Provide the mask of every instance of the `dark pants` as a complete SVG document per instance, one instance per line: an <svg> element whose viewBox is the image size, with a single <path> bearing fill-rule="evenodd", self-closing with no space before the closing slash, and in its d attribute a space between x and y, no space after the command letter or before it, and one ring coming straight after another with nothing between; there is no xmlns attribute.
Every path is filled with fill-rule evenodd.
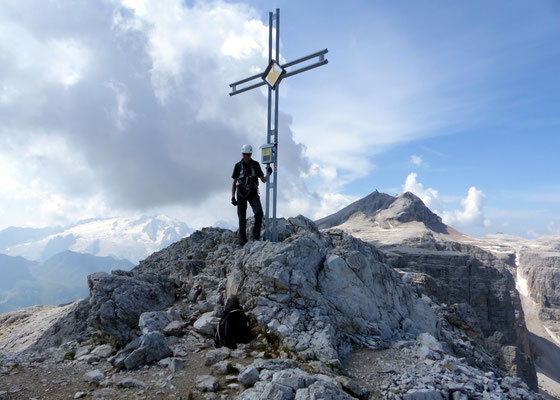
<svg viewBox="0 0 560 400"><path fill-rule="evenodd" d="M246 219L247 203L249 202L255 216L255 221L253 229L253 240L260 240L260 234L263 217L263 212L262 207L258 193L256 191L252 191L248 198L243 199L238 196L238 204L237 209L239 220L239 236L241 242L247 242L246 231Z"/></svg>

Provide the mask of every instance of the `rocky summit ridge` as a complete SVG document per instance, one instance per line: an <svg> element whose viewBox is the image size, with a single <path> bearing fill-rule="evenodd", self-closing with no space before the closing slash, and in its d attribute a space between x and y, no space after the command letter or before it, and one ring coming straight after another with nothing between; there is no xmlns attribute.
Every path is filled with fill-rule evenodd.
<svg viewBox="0 0 560 400"><path fill-rule="evenodd" d="M525 399L541 398L529 376L514 377L484 340L493 327L486 330L475 325L480 317L474 307L444 304L403 266L403 252L382 250L339 229L321 230L312 221L300 216L279 222L281 243L253 242L239 247L234 231L207 227L149 256L130 271L92 274L88 279L91 289L90 297L60 309L59 319L52 317L38 327L43 334L29 341L18 340L42 311L29 309L0 316L0 398L91 398L120 398L259 399L450 399ZM213 333L227 297L236 295L248 314L255 340L234 350L213 347ZM495 338L500 351L510 338ZM474 260L462 260L472 269ZM494 299L493 292L487 292L487 299ZM36 375L46 376L37 382Z"/></svg>

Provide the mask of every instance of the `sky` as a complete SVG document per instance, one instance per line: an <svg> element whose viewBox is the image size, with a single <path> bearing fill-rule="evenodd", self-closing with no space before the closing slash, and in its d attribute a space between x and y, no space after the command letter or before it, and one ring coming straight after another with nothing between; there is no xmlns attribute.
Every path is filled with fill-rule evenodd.
<svg viewBox="0 0 560 400"><path fill-rule="evenodd" d="M412 190L449 225L476 237L498 232L530 237L560 233L560 169L558 165L560 129L560 4L557 0L439 1L260 1L102 0L94 2L63 0L5 0L0 3L0 230L9 226L42 226L63 225L94 217L165 214L182 220L194 228L211 225L236 226L236 209L230 205L232 171L245 142L257 148L266 141L266 91L260 89L230 97L228 84L263 70L267 65L268 13L280 7L281 63L327 48L327 65L287 79L280 84L279 157L279 216L302 214L317 220L376 190L393 195Z"/></svg>

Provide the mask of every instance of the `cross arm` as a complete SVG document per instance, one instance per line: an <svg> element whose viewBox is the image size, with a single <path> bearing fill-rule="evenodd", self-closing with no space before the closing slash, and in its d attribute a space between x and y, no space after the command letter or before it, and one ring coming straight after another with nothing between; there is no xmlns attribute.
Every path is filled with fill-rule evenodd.
<svg viewBox="0 0 560 400"><path fill-rule="evenodd" d="M318 57L320 61L295 70L287 72L279 78L277 84L282 80L288 77L319 67L328 63L328 60L324 57L327 52L328 54L328 48L320 51L289 62L283 65L277 64L283 68L287 68L312 59ZM266 83L262 78L263 74L262 72L252 76L230 84L232 91L228 94L232 96L257 88L266 84ZM237 89L237 86L245 84L259 78L261 79L261 81L248 86Z"/></svg>

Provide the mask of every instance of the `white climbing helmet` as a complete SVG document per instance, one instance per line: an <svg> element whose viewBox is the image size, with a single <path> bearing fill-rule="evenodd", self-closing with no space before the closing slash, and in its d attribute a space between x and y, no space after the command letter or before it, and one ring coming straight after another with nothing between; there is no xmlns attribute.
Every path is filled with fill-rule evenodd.
<svg viewBox="0 0 560 400"><path fill-rule="evenodd" d="M248 144L246 144L242 146L241 152L247 154L252 154L253 150L252 151L252 146Z"/></svg>

